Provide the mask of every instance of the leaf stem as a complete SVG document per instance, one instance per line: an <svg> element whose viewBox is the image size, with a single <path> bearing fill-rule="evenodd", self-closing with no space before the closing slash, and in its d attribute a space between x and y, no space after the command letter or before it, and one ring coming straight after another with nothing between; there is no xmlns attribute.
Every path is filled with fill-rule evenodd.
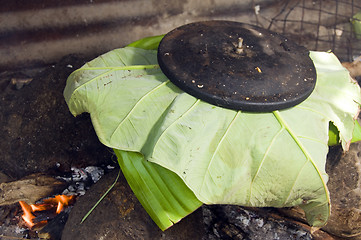
<svg viewBox="0 0 361 240"><path fill-rule="evenodd" d="M153 64L151 65L139 65L121 66L116 67L112 66L96 67L83 67L78 69L71 73L69 77L74 74L80 71L89 70L98 70L109 69L114 71L115 70L131 70L148 69L155 69L159 68L159 65L157 64Z"/></svg>
<svg viewBox="0 0 361 240"><path fill-rule="evenodd" d="M166 80L168 81L163 82L148 92L138 100L126 116L125 116L114 130L112 134L111 134L109 138L110 140L111 141L114 135L115 135L119 128L121 128L122 124L127 120L131 121L128 119L135 110L138 105L147 97L151 94L153 93L160 88L163 87L170 82L170 80ZM137 133L137 129L133 126L134 129L139 136L141 134Z"/></svg>
<svg viewBox="0 0 361 240"><path fill-rule="evenodd" d="M307 161L310 161L314 167L321 179L325 192L328 202L330 202L329 193L328 193L326 184L322 176L322 175L317 166L310 155L305 148L296 135L291 129L281 115L279 111L274 111L273 113L276 118L279 122L287 131L301 150L307 159Z"/></svg>
<svg viewBox="0 0 361 240"><path fill-rule="evenodd" d="M154 64L150 65L132 65L128 66L110 67L88 67L77 69L80 70L91 70L104 69L121 70L127 70L142 69L146 69L159 68L159 65L157 64Z"/></svg>
<svg viewBox="0 0 361 240"><path fill-rule="evenodd" d="M115 185L117 182L119 178L120 174L120 170L121 171L119 168L118 174L114 182L113 183L108 189L102 196L94 205L87 213L82 219L80 223L81 224L83 223L92 212L99 204L105 197Z"/></svg>

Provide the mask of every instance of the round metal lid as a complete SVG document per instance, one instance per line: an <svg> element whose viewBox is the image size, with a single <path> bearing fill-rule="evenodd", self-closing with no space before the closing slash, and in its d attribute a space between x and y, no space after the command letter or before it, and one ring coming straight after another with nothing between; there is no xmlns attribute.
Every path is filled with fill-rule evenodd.
<svg viewBox="0 0 361 240"><path fill-rule="evenodd" d="M292 42L278 34L259 27L238 22L224 21L205 21L188 24L175 29L165 35L158 48L158 61L161 69L171 82L184 91L195 97L217 106L238 110L262 112L266 112L288 108L298 104L305 100L312 92L316 83L316 71L307 49Z"/></svg>

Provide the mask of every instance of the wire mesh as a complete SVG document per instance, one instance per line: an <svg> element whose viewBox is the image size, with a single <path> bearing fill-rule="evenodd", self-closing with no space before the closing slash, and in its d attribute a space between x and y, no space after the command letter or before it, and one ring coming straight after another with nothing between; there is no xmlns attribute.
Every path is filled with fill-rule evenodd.
<svg viewBox="0 0 361 240"><path fill-rule="evenodd" d="M361 11L361 0L284 0L282 1L274 2L272 14L265 15L257 14L257 22L269 29L283 34L284 35L311 50L327 51L330 50L334 52L341 61L352 61L356 58L361 55L361 39L357 39L351 23L355 14Z"/></svg>

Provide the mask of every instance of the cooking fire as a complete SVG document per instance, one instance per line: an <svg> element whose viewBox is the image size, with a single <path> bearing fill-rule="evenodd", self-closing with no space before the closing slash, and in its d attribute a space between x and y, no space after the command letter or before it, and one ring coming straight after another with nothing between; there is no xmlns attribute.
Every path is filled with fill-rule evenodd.
<svg viewBox="0 0 361 240"><path fill-rule="evenodd" d="M48 220L54 217L58 214L62 212L64 208L71 204L75 201L76 196L74 195L66 196L68 195L58 195L53 198L44 199L41 203L33 204L30 205L23 201L18 201L23 211L22 219L24 220L27 227L32 228L39 228L47 224ZM42 215L39 213L43 213L46 212L45 217L47 220L38 219L38 215Z"/></svg>
<svg viewBox="0 0 361 240"><path fill-rule="evenodd" d="M52 177L44 174L34 174L15 181L3 183L1 189L4 193L5 198L3 202L9 205L19 203L22 210L14 210L12 215L9 212L9 218L5 224L0 224L0 239L8 237L18 236L21 238L40 239L61 239L62 232L70 212L74 203L77 198L85 194L87 190L105 174L115 168L109 165L100 167L96 166L89 166L82 168L72 167L70 172L65 172L59 171L57 176ZM12 216L16 216L11 221ZM17 204L16 208L19 209Z"/></svg>

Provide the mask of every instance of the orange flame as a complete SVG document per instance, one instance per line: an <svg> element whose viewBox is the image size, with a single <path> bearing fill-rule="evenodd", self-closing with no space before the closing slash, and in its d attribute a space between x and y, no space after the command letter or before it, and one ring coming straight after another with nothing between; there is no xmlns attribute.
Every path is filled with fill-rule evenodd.
<svg viewBox="0 0 361 240"><path fill-rule="evenodd" d="M57 215L58 214L67 206L75 200L75 196L73 195L69 196L63 195L58 195L53 198L51 198L43 200L43 203L35 204L28 205L27 203L23 201L19 201L19 203L23 211L23 213L22 217L26 224L31 228L35 226L36 225L43 225L47 223L47 221L42 221L38 223L34 223L34 219L36 218L33 213L38 211L51 210L55 210Z"/></svg>
<svg viewBox="0 0 361 240"><path fill-rule="evenodd" d="M53 198L51 198L43 200L44 203L51 205L57 205L56 209L56 213L58 214L62 211L64 207L68 206L69 204L75 197L74 195L66 196L68 195L58 195Z"/></svg>
<svg viewBox="0 0 361 240"><path fill-rule="evenodd" d="M19 201L19 203L21 206L23 210L24 214L22 216L23 219L29 227L33 227L35 224L34 225L33 220L35 217L32 213L32 208L27 203L23 201Z"/></svg>

